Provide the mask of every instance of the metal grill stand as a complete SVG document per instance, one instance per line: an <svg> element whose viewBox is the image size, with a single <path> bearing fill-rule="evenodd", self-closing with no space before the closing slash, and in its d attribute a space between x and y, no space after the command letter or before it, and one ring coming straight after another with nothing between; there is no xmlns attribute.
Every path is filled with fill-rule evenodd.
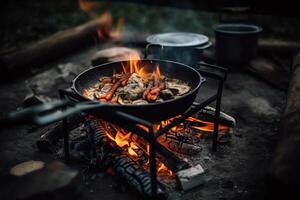
<svg viewBox="0 0 300 200"><path fill-rule="evenodd" d="M179 117L175 119L169 124L155 133L153 129L153 123L126 113L118 111L105 112L102 119L106 121L117 125L124 129L130 131L147 140L149 144L150 148L150 174L151 180L152 198L156 200L157 194L157 182L156 153L156 148L157 138L168 132L171 128L185 121L189 117L197 113L206 106L216 101L216 110L214 118L214 127L213 136L212 151L215 152L217 151L219 122L223 84L227 77L227 70L223 68L217 66L204 63L199 63L199 67L197 70L203 75L210 78L214 79L218 81L218 88L216 93L200 103L194 102L188 110ZM64 142L64 149L65 159L67 163L70 161L69 150L69 137L68 118L63 120ZM72 97L72 91L68 90L60 90L60 97L64 99L75 100ZM150 132L145 131L136 125L139 124L146 126Z"/></svg>

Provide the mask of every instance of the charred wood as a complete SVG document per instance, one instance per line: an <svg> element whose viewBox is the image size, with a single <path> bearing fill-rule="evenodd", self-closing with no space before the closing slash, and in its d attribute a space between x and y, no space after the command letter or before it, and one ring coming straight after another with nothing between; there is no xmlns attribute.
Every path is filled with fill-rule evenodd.
<svg viewBox="0 0 300 200"><path fill-rule="evenodd" d="M56 146L59 139L63 138L63 125L62 121L59 121L42 128L39 130L38 131L39 136L40 134L40 139L36 141L36 144L40 152L54 152L55 150L55 146ZM76 116L72 117L71 117L69 121L69 129L71 130L77 128L79 123L82 122L83 118L81 115Z"/></svg>
<svg viewBox="0 0 300 200"><path fill-rule="evenodd" d="M204 121L213 122L214 122L215 110L216 112L215 108L208 106L207 106L201 110L198 114L198 118ZM225 126L232 127L236 126L236 120L231 116L223 112L220 112L220 124Z"/></svg>
<svg viewBox="0 0 300 200"><path fill-rule="evenodd" d="M202 149L201 147L196 145L191 142L188 143L181 140L183 138L179 138L175 135L174 135L167 133L159 138L159 142L164 146L170 150L181 154L192 155L196 154L202 151Z"/></svg>
<svg viewBox="0 0 300 200"><path fill-rule="evenodd" d="M132 158L128 157L128 155L124 154L110 154L106 161L110 162L108 165L112 166L113 169L115 173L116 173L128 184L131 189L136 191L144 197L147 198L151 198L152 193L151 188L151 180L150 175L137 164ZM160 185L158 185L157 190L157 199L165 199L166 195Z"/></svg>
<svg viewBox="0 0 300 200"><path fill-rule="evenodd" d="M116 150L115 146L101 129L102 124L100 120L91 119L86 121L86 126L90 129L89 133L90 137L95 148L95 153L98 159L100 159L104 162L100 163L103 164L107 167L112 167L113 171L133 190L137 192L145 198L150 198L152 193L151 188L151 182L150 175L143 169L138 165L136 161L135 161L126 154L120 151ZM157 189L157 198L161 199L165 198L165 194L160 185Z"/></svg>

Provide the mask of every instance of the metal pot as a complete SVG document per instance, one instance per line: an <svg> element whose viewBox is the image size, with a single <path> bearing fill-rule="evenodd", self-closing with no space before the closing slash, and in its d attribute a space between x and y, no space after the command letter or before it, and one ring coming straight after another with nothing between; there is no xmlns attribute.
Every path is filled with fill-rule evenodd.
<svg viewBox="0 0 300 200"><path fill-rule="evenodd" d="M157 34L149 36L146 40L150 45L147 47L161 46L164 51L160 52L156 49L151 49L151 53L152 57L161 59L174 61L192 66L196 66L198 62L203 60L203 50L208 48L212 45L207 36L201 34L181 32L177 32L173 33L167 33Z"/></svg>
<svg viewBox="0 0 300 200"><path fill-rule="evenodd" d="M216 51L216 59L218 64L233 65L237 65L246 64L250 60L256 55L259 34L262 30L262 28L258 26L246 24L219 24L214 29L215 33L216 47L215 45Z"/></svg>

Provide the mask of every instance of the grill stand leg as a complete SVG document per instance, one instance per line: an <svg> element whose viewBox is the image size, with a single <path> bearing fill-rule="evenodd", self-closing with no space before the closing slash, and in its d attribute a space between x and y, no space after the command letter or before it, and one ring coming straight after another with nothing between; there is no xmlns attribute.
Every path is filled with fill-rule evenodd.
<svg viewBox="0 0 300 200"><path fill-rule="evenodd" d="M223 86L223 80L219 80L217 95L216 104L216 110L214 118L215 123L214 124L213 140L212 147L212 151L215 152L217 151L218 140L219 124L220 113L221 103L222 94Z"/></svg>
<svg viewBox="0 0 300 200"><path fill-rule="evenodd" d="M149 134L151 135L150 140L150 169L151 183L152 199L156 199L157 193L157 176L156 159L156 152L155 145L156 139L154 135L153 129L152 127L148 130L150 130L150 132Z"/></svg>

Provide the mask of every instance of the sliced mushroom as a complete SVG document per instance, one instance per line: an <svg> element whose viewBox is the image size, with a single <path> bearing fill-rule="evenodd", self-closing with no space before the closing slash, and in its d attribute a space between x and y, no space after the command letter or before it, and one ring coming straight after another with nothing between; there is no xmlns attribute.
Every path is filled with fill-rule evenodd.
<svg viewBox="0 0 300 200"><path fill-rule="evenodd" d="M161 90L160 93L160 97L165 100L171 99L174 98L174 95L170 89L163 89L165 90Z"/></svg>
<svg viewBox="0 0 300 200"><path fill-rule="evenodd" d="M142 96L144 89L144 84L141 77L135 73L134 72L128 80L127 83L126 87L125 85L120 92L121 93L121 97L125 100L136 100L142 97Z"/></svg>
<svg viewBox="0 0 300 200"><path fill-rule="evenodd" d="M167 79L166 82L166 88L170 90L174 95L178 95L181 96L187 93L191 90L191 87L184 83L179 80L175 79Z"/></svg>

